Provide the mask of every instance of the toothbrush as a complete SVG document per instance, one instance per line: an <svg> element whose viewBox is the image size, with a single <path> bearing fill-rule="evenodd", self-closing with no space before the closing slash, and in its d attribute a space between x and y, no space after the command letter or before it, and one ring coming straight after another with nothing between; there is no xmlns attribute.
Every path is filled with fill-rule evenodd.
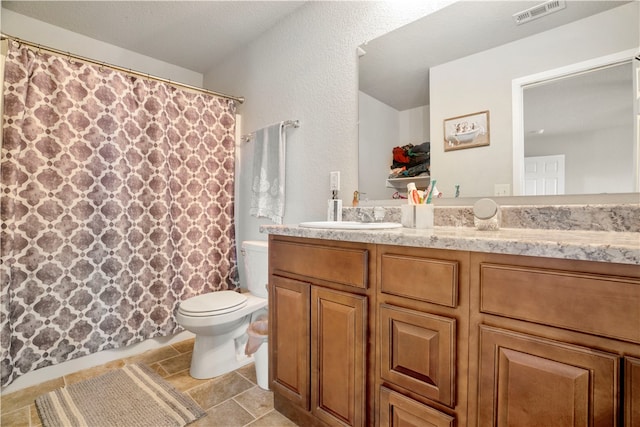
<svg viewBox="0 0 640 427"><path fill-rule="evenodd" d="M432 179L430 188L427 199L426 200L426 204L431 204L432 200L432 197L435 185L437 180L433 180Z"/></svg>

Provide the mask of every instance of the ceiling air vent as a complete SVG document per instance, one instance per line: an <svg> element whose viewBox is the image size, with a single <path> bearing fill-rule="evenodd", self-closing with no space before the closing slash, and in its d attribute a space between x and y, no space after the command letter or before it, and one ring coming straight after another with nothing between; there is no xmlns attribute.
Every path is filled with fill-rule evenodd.
<svg viewBox="0 0 640 427"><path fill-rule="evenodd" d="M566 7L565 0L550 0L546 2L517 13L513 15L515 22L519 25L533 20L549 14L563 9Z"/></svg>

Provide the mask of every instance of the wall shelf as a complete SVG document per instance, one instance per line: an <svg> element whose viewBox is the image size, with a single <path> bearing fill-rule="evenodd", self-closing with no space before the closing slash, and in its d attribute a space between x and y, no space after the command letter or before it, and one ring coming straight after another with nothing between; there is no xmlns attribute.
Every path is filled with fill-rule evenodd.
<svg viewBox="0 0 640 427"><path fill-rule="evenodd" d="M424 190L429 186L430 182L430 175L420 175L420 176L400 178L390 178L386 180L386 188L394 188L400 191L407 192L407 184L413 182L415 183L417 189Z"/></svg>

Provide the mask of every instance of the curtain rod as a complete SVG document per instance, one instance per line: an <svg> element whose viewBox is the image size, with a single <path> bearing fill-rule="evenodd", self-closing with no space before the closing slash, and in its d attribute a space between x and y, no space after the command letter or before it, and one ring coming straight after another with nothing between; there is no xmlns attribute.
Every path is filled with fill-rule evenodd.
<svg viewBox="0 0 640 427"><path fill-rule="evenodd" d="M184 88L215 96L237 101L241 104L245 102L245 97L238 97L225 94L186 84L159 77L111 64L67 52L18 38L4 33L0 33L1 39L6 39L35 48L39 50L50 52L62 56L79 60L83 62L110 68L119 71L135 76L149 79L169 84L177 87Z"/></svg>
<svg viewBox="0 0 640 427"><path fill-rule="evenodd" d="M283 127L287 127L291 126L295 128L299 128L300 126L300 121L298 120L286 120L286 121L279 122L282 123ZM256 133L255 132L251 132L253 133L242 135L241 137L241 141L244 142L249 142L251 139L252 134ZM270 126L265 126L268 127Z"/></svg>

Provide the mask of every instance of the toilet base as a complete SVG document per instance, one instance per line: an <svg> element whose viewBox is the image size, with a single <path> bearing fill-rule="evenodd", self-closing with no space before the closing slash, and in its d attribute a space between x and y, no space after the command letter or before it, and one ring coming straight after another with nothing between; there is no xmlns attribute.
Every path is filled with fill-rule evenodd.
<svg viewBox="0 0 640 427"><path fill-rule="evenodd" d="M253 362L253 357L244 356L243 352L239 357L236 347L235 339L242 336L248 324L248 316L246 320L240 327L225 334L212 336L200 335L196 335L191 362L190 370L190 374L193 378L200 379L207 379L219 376L237 369L249 363Z"/></svg>

